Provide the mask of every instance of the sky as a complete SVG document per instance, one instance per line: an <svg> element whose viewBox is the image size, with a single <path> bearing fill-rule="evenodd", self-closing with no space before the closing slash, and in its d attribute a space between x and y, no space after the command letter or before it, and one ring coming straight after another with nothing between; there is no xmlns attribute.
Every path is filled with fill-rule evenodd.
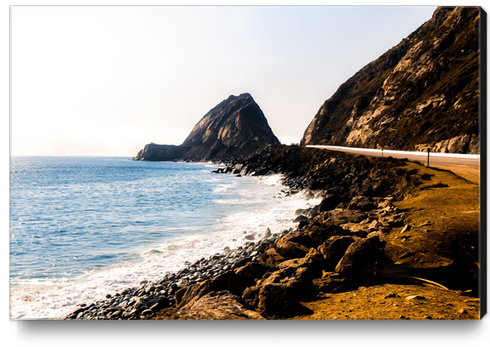
<svg viewBox="0 0 490 347"><path fill-rule="evenodd" d="M230 95L249 92L262 109L273 131L283 144L299 142L306 128L324 101L328 99L342 83L364 66L397 44L431 17L436 6L195 6L12 6L11 13L10 155L101 155L134 156L146 143L181 144L197 122L212 108Z"/></svg>

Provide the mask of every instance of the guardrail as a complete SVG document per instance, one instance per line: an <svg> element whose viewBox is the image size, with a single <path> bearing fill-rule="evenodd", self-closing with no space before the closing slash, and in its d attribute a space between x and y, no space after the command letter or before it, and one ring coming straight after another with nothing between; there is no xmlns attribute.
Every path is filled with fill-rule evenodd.
<svg viewBox="0 0 490 347"><path fill-rule="evenodd" d="M422 156L427 157L427 152L404 151L392 150L371 149L367 148L348 147L340 146L316 145L306 145L306 147L322 148L329 149L349 150L364 151L373 153L373 152L381 154L382 153L387 155L392 154L402 154L400 155L406 154ZM480 154L464 154L448 153L430 152L430 157L442 157L455 158L476 159L480 159Z"/></svg>

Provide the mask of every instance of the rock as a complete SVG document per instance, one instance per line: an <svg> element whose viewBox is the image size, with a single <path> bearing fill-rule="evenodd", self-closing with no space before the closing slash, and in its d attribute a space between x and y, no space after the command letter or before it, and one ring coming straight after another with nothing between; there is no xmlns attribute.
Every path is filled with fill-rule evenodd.
<svg viewBox="0 0 490 347"><path fill-rule="evenodd" d="M271 232L270 228L267 228L265 233L265 237L268 238L270 238L272 236L272 232Z"/></svg>
<svg viewBox="0 0 490 347"><path fill-rule="evenodd" d="M379 222L377 220L373 220L369 225L368 228L371 229L377 229L379 225Z"/></svg>
<svg viewBox="0 0 490 347"><path fill-rule="evenodd" d="M266 249L263 255L258 259L260 263L273 267L287 259L286 258L279 254L274 247L269 247L271 248Z"/></svg>
<svg viewBox="0 0 490 347"><path fill-rule="evenodd" d="M353 210L347 209L349 210L335 211L330 215L329 220L330 218L333 223L340 225L347 223L358 223L365 219L368 215L366 213L358 210Z"/></svg>
<svg viewBox="0 0 490 347"><path fill-rule="evenodd" d="M350 244L342 258L336 266L335 271L343 275L354 274L374 263L378 260L383 253L380 249L382 244L377 236L371 238L358 240Z"/></svg>
<svg viewBox="0 0 490 347"><path fill-rule="evenodd" d="M237 155L251 154L260 146L280 143L272 131L262 111L250 94L244 93L238 96L231 96L220 103L203 116L180 146L159 145L151 144L145 146L132 160L155 160L160 161L181 160L205 161L215 159L227 159Z"/></svg>
<svg viewBox="0 0 490 347"><path fill-rule="evenodd" d="M325 261L325 269L334 268L342 258L348 248L356 240L351 236L332 236L322 245L318 249L324 257Z"/></svg>
<svg viewBox="0 0 490 347"><path fill-rule="evenodd" d="M287 268L291 269L292 268L296 269L300 267L304 267L307 265L307 261L306 257L304 258L298 258L286 260L278 264L278 268L281 269L285 269Z"/></svg>
<svg viewBox="0 0 490 347"><path fill-rule="evenodd" d="M334 194L328 194L322 201L319 206L318 212L322 213L321 212L333 210L334 208L338 206L341 201L340 197L338 195Z"/></svg>
<svg viewBox="0 0 490 347"><path fill-rule="evenodd" d="M298 217L294 219L294 222L300 223L301 222L305 222L309 221L309 218L305 216L302 215L298 216Z"/></svg>
<svg viewBox="0 0 490 347"><path fill-rule="evenodd" d="M369 238L373 238L374 237L379 238L385 234L381 231L374 231L370 233L365 237Z"/></svg>
<svg viewBox="0 0 490 347"><path fill-rule="evenodd" d="M162 145L151 143L146 145L143 149L138 152L136 156L131 159L133 160L137 160L160 161L172 161L181 159L191 148L190 147L170 145Z"/></svg>
<svg viewBox="0 0 490 347"><path fill-rule="evenodd" d="M350 202L348 206L348 208L352 210L369 211L375 208L376 208L376 206L372 198L364 196L355 196Z"/></svg>
<svg viewBox="0 0 490 347"><path fill-rule="evenodd" d="M346 286L349 282L345 278L334 272L324 272L322 278L318 278L312 279L312 284L313 288L316 293L322 292L327 293L336 293L342 291Z"/></svg>
<svg viewBox="0 0 490 347"><path fill-rule="evenodd" d="M253 234L249 234L245 236L244 239L249 240L253 240L255 239L255 235Z"/></svg>
<svg viewBox="0 0 490 347"><path fill-rule="evenodd" d="M269 318L277 318L291 316L300 309L299 300L311 297L312 293L311 281L308 275L308 270L303 267L296 267L292 266L283 268L270 274L266 279L260 281L254 286L249 287L244 290L242 297L243 301L255 308L260 313Z"/></svg>
<svg viewBox="0 0 490 347"><path fill-rule="evenodd" d="M312 226L305 228L303 233L309 237L309 239L313 240L313 244L311 243L304 242L304 244L313 247L324 242L329 238L334 235L341 235L345 234L345 230L341 227L335 224L333 224L331 220L327 219L327 221L322 223L318 226L314 223Z"/></svg>
<svg viewBox="0 0 490 347"><path fill-rule="evenodd" d="M226 291L214 291L206 294L199 298L198 300L190 302L179 309L175 314L164 318L169 319L192 320L222 320L265 319L260 314L245 307L238 296Z"/></svg>
<svg viewBox="0 0 490 347"><path fill-rule="evenodd" d="M295 298L295 291L291 286L283 283L269 283L262 286L248 288L244 293L244 300L247 301L247 297L250 296L256 297L256 303L257 311L265 315L270 318L277 318L287 316L289 311L293 311L298 307L298 302Z"/></svg>
<svg viewBox="0 0 490 347"><path fill-rule="evenodd" d="M324 258L322 254L314 248L310 248L310 249L304 258L306 262L309 266L321 266L324 262Z"/></svg>
<svg viewBox="0 0 490 347"><path fill-rule="evenodd" d="M304 256L308 252L308 248L307 247L294 242L289 241L283 242L284 241L279 241L276 246L276 249L278 253L287 259L296 258Z"/></svg>

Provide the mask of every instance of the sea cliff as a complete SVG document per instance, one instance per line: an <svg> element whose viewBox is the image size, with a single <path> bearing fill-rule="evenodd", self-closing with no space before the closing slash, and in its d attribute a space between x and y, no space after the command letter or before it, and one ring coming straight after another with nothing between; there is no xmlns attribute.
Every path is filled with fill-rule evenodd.
<svg viewBox="0 0 490 347"><path fill-rule="evenodd" d="M439 7L434 13L432 18L390 50L362 68L342 85L321 107L305 131L301 141L301 145L334 145L402 150L465 153L477 154L480 150L479 144L481 37L481 7Z"/></svg>

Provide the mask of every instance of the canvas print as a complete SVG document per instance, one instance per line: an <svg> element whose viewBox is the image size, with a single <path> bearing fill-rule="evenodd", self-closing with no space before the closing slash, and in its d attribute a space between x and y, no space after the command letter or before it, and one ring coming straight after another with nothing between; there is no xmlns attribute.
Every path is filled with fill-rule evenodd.
<svg viewBox="0 0 490 347"><path fill-rule="evenodd" d="M482 194L481 157L485 143L482 65L485 54L481 33L486 16L481 7L389 6L12 6L10 10L11 48L10 247L10 319L19 320L477 320L486 313L485 225L480 208L487 195Z"/></svg>

